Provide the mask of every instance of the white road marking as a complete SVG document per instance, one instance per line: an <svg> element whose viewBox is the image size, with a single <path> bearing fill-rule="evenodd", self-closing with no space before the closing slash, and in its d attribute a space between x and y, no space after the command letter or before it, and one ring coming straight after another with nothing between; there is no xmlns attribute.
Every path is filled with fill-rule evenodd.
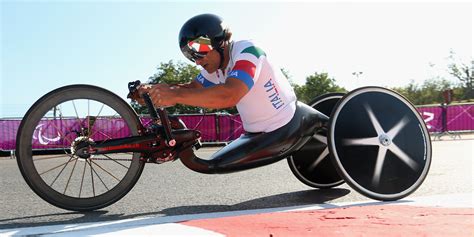
<svg viewBox="0 0 474 237"><path fill-rule="evenodd" d="M165 236L223 236L221 234L200 228L183 225L175 223L192 220L218 218L267 213L303 211L345 207L356 206L383 205L406 205L436 207L455 208L474 208L473 197L473 193L466 193L464 194L456 194L415 197L410 197L397 201L390 202L370 201L336 203L332 204L328 203L323 204L289 207L249 210L241 211L223 212L175 216L159 217L137 218L114 221L74 224L76 225L57 225L0 230L0 236L27 235L58 236Z"/></svg>

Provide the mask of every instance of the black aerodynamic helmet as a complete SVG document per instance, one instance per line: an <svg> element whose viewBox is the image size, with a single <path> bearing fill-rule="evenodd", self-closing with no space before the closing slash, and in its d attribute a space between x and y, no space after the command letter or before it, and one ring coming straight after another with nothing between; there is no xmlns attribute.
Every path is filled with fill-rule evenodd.
<svg viewBox="0 0 474 237"><path fill-rule="evenodd" d="M226 26L221 17L213 14L202 14L193 17L184 23L179 33L179 46L183 54L190 60L194 62L198 59L204 57L207 53L213 49L217 49L220 54L223 55L223 42L229 40L230 36L230 29Z"/></svg>

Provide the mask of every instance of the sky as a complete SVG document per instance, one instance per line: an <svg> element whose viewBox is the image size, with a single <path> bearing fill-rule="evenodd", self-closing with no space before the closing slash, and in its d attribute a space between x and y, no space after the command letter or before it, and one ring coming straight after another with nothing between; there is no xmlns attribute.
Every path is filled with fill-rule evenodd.
<svg viewBox="0 0 474 237"><path fill-rule="evenodd" d="M158 65L169 60L187 62L178 47L178 33L183 23L192 16L203 13L212 13L220 15L232 29L234 40L253 39L264 49L269 59L288 71L292 81L303 85L306 77L315 73L328 73L339 85L351 90L361 86L372 85L391 87L408 85L412 80L421 84L425 80L438 76L453 80L446 71L449 53L454 51L458 62L470 63L473 53L473 4L469 2L434 2L424 1L413 3L408 1L392 2L363 2L359 1L339 2L273 2L235 1L231 2L187 1L135 1L93 0L71 1L64 0L46 1L0 0L1 16L0 117L22 117L30 106L43 95L56 88L72 84L90 84L106 88L125 99L127 92L127 82L138 79L144 81L155 73ZM362 72L358 77L353 72Z"/></svg>

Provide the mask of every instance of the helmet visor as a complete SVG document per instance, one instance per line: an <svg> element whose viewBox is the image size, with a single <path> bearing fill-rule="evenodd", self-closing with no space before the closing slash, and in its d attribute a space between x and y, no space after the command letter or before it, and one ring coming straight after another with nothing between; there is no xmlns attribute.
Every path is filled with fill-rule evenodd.
<svg viewBox="0 0 474 237"><path fill-rule="evenodd" d="M204 37L200 37L198 38L188 42L188 44L187 44L181 48L182 53L189 59L194 62L198 59L201 59L205 57L213 48L211 44L211 40L208 38Z"/></svg>

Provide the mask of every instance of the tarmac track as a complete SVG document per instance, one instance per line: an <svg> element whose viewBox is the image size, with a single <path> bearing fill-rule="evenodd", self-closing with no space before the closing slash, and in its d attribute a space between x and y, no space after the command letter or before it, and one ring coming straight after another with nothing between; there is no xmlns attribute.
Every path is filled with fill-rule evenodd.
<svg viewBox="0 0 474 237"><path fill-rule="evenodd" d="M438 218L443 224L442 230L467 230L472 232L457 232L457 236L473 236L474 220L472 196L473 190L473 155L474 140L433 141L433 161L429 175L423 185L406 200L433 199L429 205L423 202L412 201L418 205L438 208L444 205L443 211L438 210L409 208L409 206L393 207L385 207L386 203L375 202L360 195L345 185L329 190L314 190L300 183L292 174L285 161L249 171L224 175L203 175L187 170L180 162L168 163L161 165L147 165L143 174L135 188L123 199L112 206L90 213L80 213L61 210L48 204L34 194L23 180L14 160L0 159L0 171L2 192L0 196L0 235L18 234L22 235L37 234L55 235L81 233L72 231L64 226L87 226L93 224L124 222L137 224L125 229L120 225L114 228L91 228L96 231L88 234L103 235L110 233L128 234L122 231L143 229L166 228L170 225L187 226L193 229L192 233L196 234L201 233L195 229L209 231L218 235L236 236L240 234L247 235L246 230L251 230L252 223L261 223L251 232L259 236L271 234L275 236L314 234L323 227L316 225L323 223L338 227L327 220L346 221L357 225L354 220L369 220L369 217L361 218L368 212L373 213L373 217L383 223L371 226L366 222L358 223L360 230L370 236L376 236L381 231L385 234L403 235L407 234L420 235L438 234L434 232L397 232L392 228L385 228L395 223L400 226L399 231L422 226L425 220L431 223ZM335 217L332 219L322 218L328 214L319 210L299 211L299 208L309 206L317 209L330 207ZM333 232L328 229L327 235L338 233L351 236L359 233L355 227L344 234L339 227ZM209 156L215 150L211 149L202 149L200 156ZM448 195L459 195L461 203L449 205L455 198ZM385 214L399 212L401 219ZM169 233L180 234L179 230L171 228ZM443 204L436 202L436 198L444 198ZM445 217L452 213L450 218L443 220L438 217ZM362 211L358 214L352 211L358 208ZM289 218L283 217L284 213L291 213ZM263 220L278 220L269 224ZM391 208L389 212L380 210L381 205L384 210ZM214 217L229 218L235 219L215 219ZM290 223L300 223L294 227ZM341 210L345 213L334 213ZM457 220L452 224L449 220ZM454 218L461 217L462 221ZM423 210L419 214L416 210ZM32 229L24 227L38 227Z"/></svg>

